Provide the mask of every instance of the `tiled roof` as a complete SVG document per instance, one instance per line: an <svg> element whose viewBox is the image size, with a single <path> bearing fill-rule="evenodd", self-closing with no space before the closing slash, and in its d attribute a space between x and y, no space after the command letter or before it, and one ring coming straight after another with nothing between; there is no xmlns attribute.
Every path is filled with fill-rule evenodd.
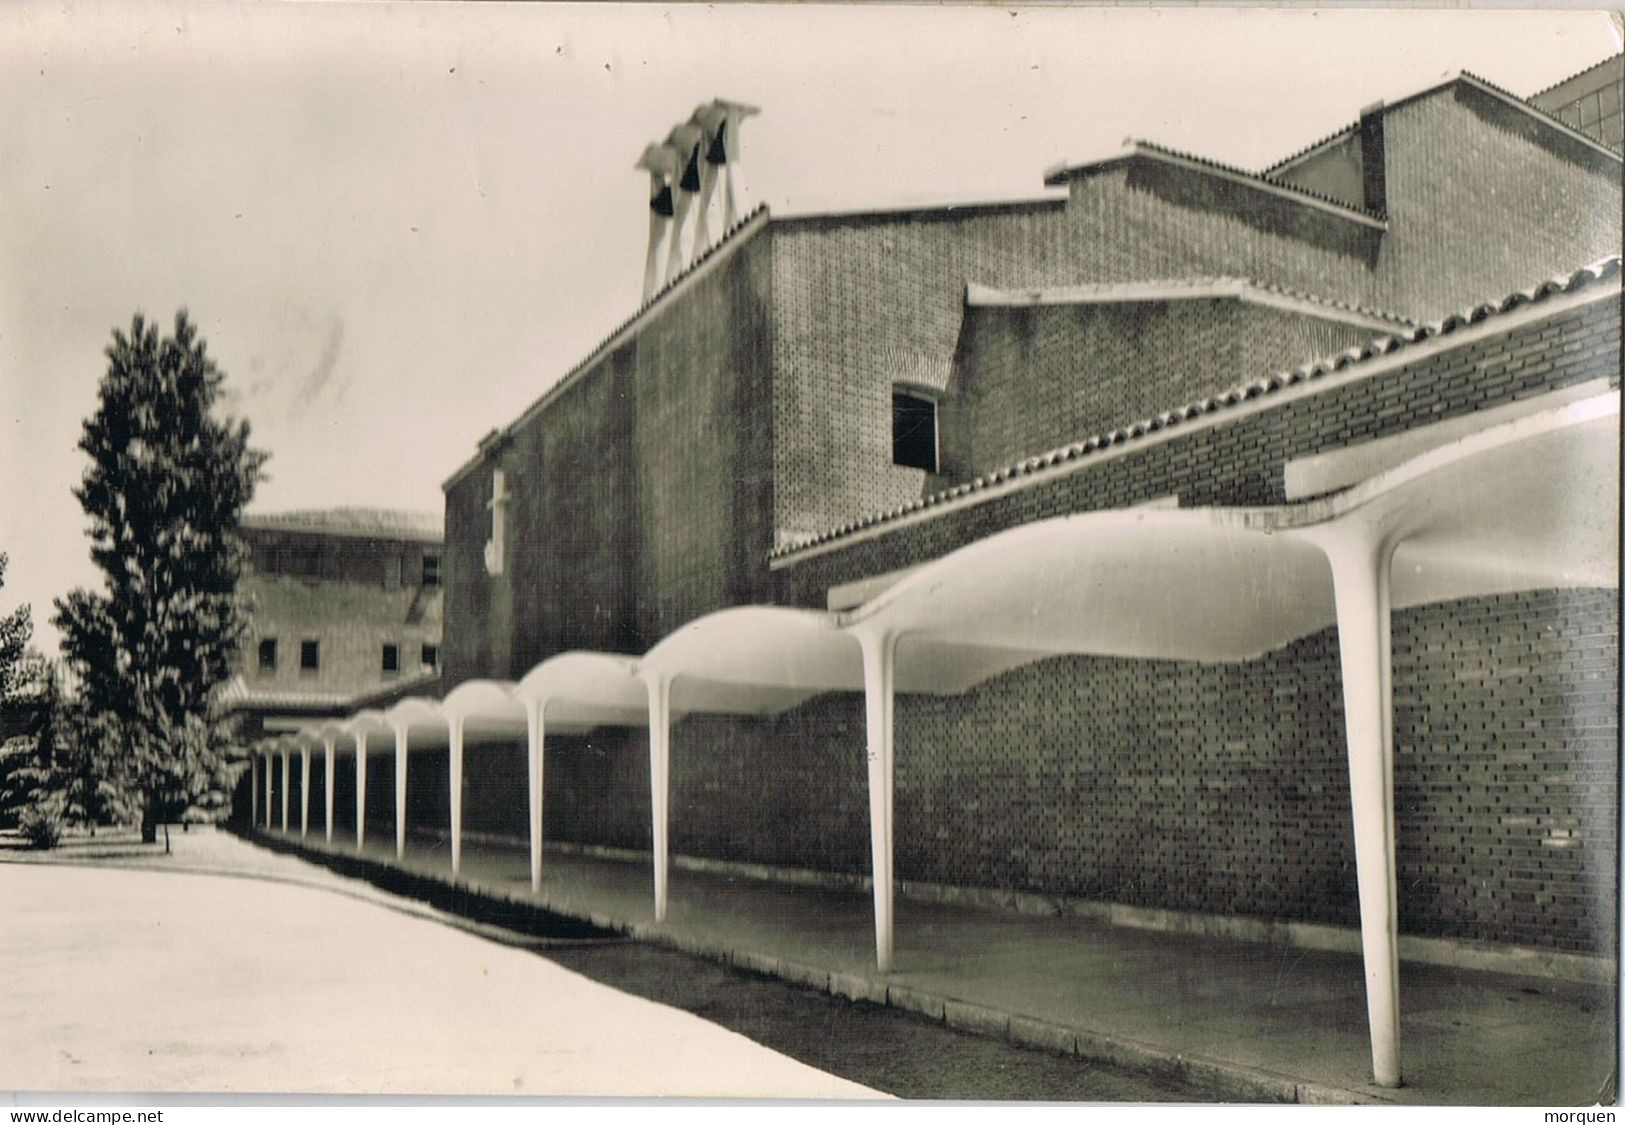
<svg viewBox="0 0 1625 1125"><path fill-rule="evenodd" d="M500 431L493 431L493 436L502 436L523 424L573 383L575 379L597 362L616 340L632 329L635 324L691 277L704 268L725 249L730 249L760 228L759 220L767 214L767 207L763 203L737 221L669 283L664 285L594 346L587 355L558 379L511 423ZM482 460L476 457L465 463L448 478L447 485L457 480Z"/></svg>
<svg viewBox="0 0 1625 1125"><path fill-rule="evenodd" d="M1146 295L1154 292L1159 297L1186 296L1193 298L1239 296L1248 290L1280 296L1296 302L1404 327L1415 326L1416 320L1396 314L1322 296L1288 286L1244 277L1211 276L1151 280L1141 282L998 289L971 285L967 287L967 302L979 303L972 299L977 292L996 295L997 303L1027 304L1099 301L1129 301L1152 299Z"/></svg>
<svg viewBox="0 0 1625 1125"><path fill-rule="evenodd" d="M312 711L325 711L343 707L351 698L350 694L333 692L307 692L288 690L251 689L239 674L231 680L218 693L219 702L234 709L255 708L273 708L281 710Z"/></svg>
<svg viewBox="0 0 1625 1125"><path fill-rule="evenodd" d="M392 682L356 693L346 699L347 710L355 711L367 708L380 708L408 695L439 695L438 686L441 674L437 669L400 677Z"/></svg>
<svg viewBox="0 0 1625 1125"><path fill-rule="evenodd" d="M1480 304L1439 320L1395 334L1377 336L1366 343L1294 369L1265 377L1118 429L1008 465L972 481L889 510L867 516L770 552L769 559L781 558L946 503L1067 462L1080 461L1109 448L1131 444L1159 431L1315 380L1436 337L1443 336L1559 294L1574 292L1621 276L1621 256L1615 255L1570 273L1510 294L1499 301Z"/></svg>
<svg viewBox="0 0 1625 1125"><path fill-rule="evenodd" d="M1267 177L1271 177L1286 166L1354 132L1360 126L1357 121L1336 130L1301 148L1265 168L1261 174Z"/></svg>
<svg viewBox="0 0 1625 1125"><path fill-rule="evenodd" d="M1526 100L1530 102L1574 80L1606 66L1621 67L1625 62L1625 53L1613 55L1567 76L1532 94Z"/></svg>
<svg viewBox="0 0 1625 1125"><path fill-rule="evenodd" d="M1384 216L1335 198L1288 183L1279 182L1259 173L1136 138L1127 138L1123 151L1115 155L1079 163L1054 166L1045 173L1046 184L1058 183L1081 171L1101 169L1138 157L1148 157L1251 184L1264 191L1292 199L1381 228L1385 220Z"/></svg>
<svg viewBox="0 0 1625 1125"><path fill-rule="evenodd" d="M369 508L342 507L330 509L311 509L274 513L246 515L241 522L245 528L296 531L345 536L440 541L443 536L443 518L440 513Z"/></svg>

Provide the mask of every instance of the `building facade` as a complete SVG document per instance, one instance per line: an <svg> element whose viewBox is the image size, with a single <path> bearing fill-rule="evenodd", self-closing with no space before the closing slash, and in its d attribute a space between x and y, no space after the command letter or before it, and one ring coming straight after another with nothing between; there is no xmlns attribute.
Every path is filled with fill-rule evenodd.
<svg viewBox="0 0 1625 1125"><path fill-rule="evenodd" d="M290 730L308 718L346 713L358 699L395 690L420 690L438 680L441 656L443 582L441 570L442 537L438 515L351 508L246 516L240 532L251 553L240 587L250 600L252 615L237 674L222 694L227 705L245 718L245 739L264 731Z"/></svg>
<svg viewBox="0 0 1625 1125"><path fill-rule="evenodd" d="M1361 929L1377 1081L1397 1084L1396 933L1605 966L1617 950L1618 750L1617 435L1605 467L1620 378L1621 159L1608 145L1494 85L1465 73L1384 106L1259 172L1135 141L1110 157L1050 169L1054 197L999 205L778 217L760 209L739 221L445 482L445 697L323 731L327 757L393 731L397 758L367 768L368 810L395 784L397 853L409 827L450 835L453 872L464 831L531 841L534 886L541 842L653 853L658 921L668 855L874 884L878 965L889 967L892 873L907 892L1072 910L1099 903L1235 933L1257 923ZM505 724L509 744L537 755L462 752L471 716ZM601 678L557 686L587 652Z"/></svg>

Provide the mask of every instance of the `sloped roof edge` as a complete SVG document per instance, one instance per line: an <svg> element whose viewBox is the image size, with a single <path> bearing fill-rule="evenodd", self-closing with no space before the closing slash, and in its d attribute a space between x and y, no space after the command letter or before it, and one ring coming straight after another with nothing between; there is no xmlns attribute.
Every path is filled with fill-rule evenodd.
<svg viewBox="0 0 1625 1125"><path fill-rule="evenodd" d="M1501 87L1468 71L1450 73L1439 81L1384 104L1384 110L1391 110L1462 83L1480 90L1599 153L1620 161L1620 154L1566 124L1539 107ZM1357 121L1325 136L1264 169L1261 174L1272 179L1284 170L1316 154L1353 133L1358 127ZM1606 60L1562 80L1549 89L1614 60ZM1530 97L1541 96L1542 91Z"/></svg>
<svg viewBox="0 0 1625 1125"><path fill-rule="evenodd" d="M283 512L246 514L240 524L247 529L286 531L343 537L393 539L440 542L443 538L443 523L441 513L388 509L339 507L330 509L302 509Z"/></svg>
<svg viewBox="0 0 1625 1125"><path fill-rule="evenodd" d="M1412 319L1350 303L1342 302L1293 288L1242 277L1217 276L1154 280L1096 285L1092 284L1025 288L999 288L968 282L966 292L967 305L1017 307L1057 304L1110 303L1231 298L1288 309L1307 315L1358 323L1379 331L1416 325Z"/></svg>
<svg viewBox="0 0 1625 1125"><path fill-rule="evenodd" d="M543 393L513 421L494 433L498 438L505 437L534 417L602 358L626 339L646 320L667 305L700 276L713 268L767 226L769 212L765 204L757 207L725 232L675 278L660 289L614 329ZM449 489L485 460L478 453L452 473L442 484L442 490Z"/></svg>
<svg viewBox="0 0 1625 1125"><path fill-rule="evenodd" d="M1223 179L1378 230L1388 229L1385 217L1295 185L1277 182L1258 173L1140 139L1127 138L1120 153L1098 159L1073 163L1064 162L1051 166L1045 173L1045 185L1054 186L1074 178L1098 173L1135 159L1149 159L1188 171Z"/></svg>
<svg viewBox="0 0 1625 1125"><path fill-rule="evenodd" d="M1619 53L1610 56L1571 74L1529 95L1528 101L1544 96L1557 88L1606 66L1625 66L1625 53Z"/></svg>

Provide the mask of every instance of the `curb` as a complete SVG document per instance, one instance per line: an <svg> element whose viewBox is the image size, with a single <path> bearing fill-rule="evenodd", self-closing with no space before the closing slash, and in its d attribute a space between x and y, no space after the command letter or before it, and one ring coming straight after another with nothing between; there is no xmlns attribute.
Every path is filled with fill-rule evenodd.
<svg viewBox="0 0 1625 1125"><path fill-rule="evenodd" d="M462 878L411 871L375 859L336 854L294 841L263 837L256 830L241 836L250 843L297 855L363 879L382 874L393 883L421 883L454 893L459 904L477 898L541 920L550 915L764 976L772 977L837 998L891 1007L970 1034L1116 1066L1126 1070L1206 1087L1226 1101L1326 1105L1387 1104L1388 1100L1375 1091L1299 1081L1290 1076L1199 1055L1186 1055L1109 1033L1065 1026L942 995L866 973L842 972L674 932L657 923L632 921L547 899L545 888L540 901Z"/></svg>

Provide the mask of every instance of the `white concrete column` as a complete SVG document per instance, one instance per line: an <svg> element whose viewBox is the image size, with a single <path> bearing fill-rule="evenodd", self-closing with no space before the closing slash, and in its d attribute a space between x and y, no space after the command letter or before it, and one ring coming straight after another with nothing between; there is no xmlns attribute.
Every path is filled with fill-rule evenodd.
<svg viewBox="0 0 1625 1125"><path fill-rule="evenodd" d="M364 731L356 734L356 847L358 854L364 850L366 814L367 736Z"/></svg>
<svg viewBox="0 0 1625 1125"><path fill-rule="evenodd" d="M257 822L260 802L259 797L260 788L259 783L260 755L254 754L250 758L251 792L251 801L249 817L249 824L252 829Z"/></svg>
<svg viewBox="0 0 1625 1125"><path fill-rule="evenodd" d="M536 894L540 888L544 845L543 824L545 721L546 700L534 699L527 702L527 720L528 742L527 746L531 891Z"/></svg>
<svg viewBox="0 0 1625 1125"><path fill-rule="evenodd" d="M669 865L669 799L670 679L658 673L651 673L646 676L649 705L648 721L649 729L652 829L655 912L655 922L664 921L666 915Z"/></svg>
<svg viewBox="0 0 1625 1125"><path fill-rule="evenodd" d="M405 725L396 727L395 815L396 838L396 853L397 861L403 859L406 836L407 778L409 735Z"/></svg>
<svg viewBox="0 0 1625 1125"><path fill-rule="evenodd" d="M1374 1081L1380 1086L1400 1086L1399 1043L1400 1027L1397 948L1397 890L1395 872L1395 822L1391 669L1391 614L1390 585L1393 544L1355 527L1322 544L1333 571L1340 653L1368 1013Z"/></svg>
<svg viewBox="0 0 1625 1125"><path fill-rule="evenodd" d="M661 248L667 235L671 220L668 216L655 209L655 204L651 202L648 239L642 295L644 303L648 301L653 295L660 282L659 259ZM660 191L660 186L653 186L656 192ZM658 185L658 179L653 182Z"/></svg>
<svg viewBox="0 0 1625 1125"><path fill-rule="evenodd" d="M449 765L449 793L452 875L456 876L460 870L462 821L464 727L463 718L458 716L448 719Z"/></svg>
<svg viewBox="0 0 1625 1125"><path fill-rule="evenodd" d="M281 753L281 768L282 778L281 801L281 828L285 833L288 828L288 813L290 781L290 763L288 751L284 749Z"/></svg>
<svg viewBox="0 0 1625 1125"><path fill-rule="evenodd" d="M893 954L893 810L895 662L897 636L887 633L861 636L864 677L876 956L878 970L885 972L891 969Z"/></svg>
<svg viewBox="0 0 1625 1125"><path fill-rule="evenodd" d="M310 762L311 756L308 744L303 744L300 750L301 772L301 794L300 798L301 836L305 836L308 832L308 822L310 787Z"/></svg>
<svg viewBox="0 0 1625 1125"><path fill-rule="evenodd" d="M324 776L325 818L324 823L325 841L330 844L333 839L335 768L335 760L336 739L330 736L324 739L325 756L324 763L325 772Z"/></svg>

